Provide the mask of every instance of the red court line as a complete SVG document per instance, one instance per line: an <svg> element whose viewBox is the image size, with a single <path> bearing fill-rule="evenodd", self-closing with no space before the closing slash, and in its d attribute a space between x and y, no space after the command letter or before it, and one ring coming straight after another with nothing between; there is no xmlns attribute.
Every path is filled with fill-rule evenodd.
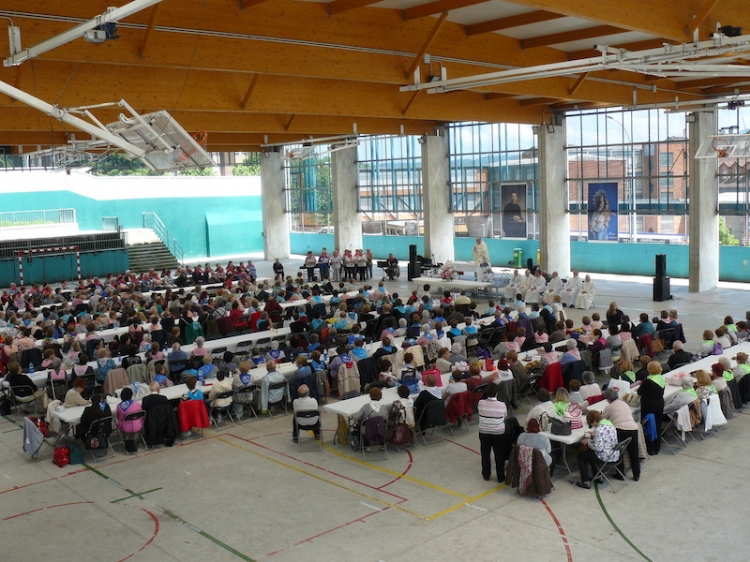
<svg viewBox="0 0 750 562"><path fill-rule="evenodd" d="M7 517L2 520L6 521L18 517L45 510L59 507L63 507L72 505L93 504L93 501L80 501L78 502L72 502L39 508L32 510L20 513Z"/></svg>
<svg viewBox="0 0 750 562"><path fill-rule="evenodd" d="M24 485L1 491L0 490L0 495L40 484L56 480L85 472L89 470L88 468L84 468L59 476L61 477L54 477L40 481L31 483Z"/></svg>
<svg viewBox="0 0 750 562"><path fill-rule="evenodd" d="M401 479L401 477L407 474L413 465L413 456L410 450L407 449L406 452L409 458L408 464L404 471L400 475L389 482L379 487L378 486L378 490L383 490L381 489Z"/></svg>
<svg viewBox="0 0 750 562"><path fill-rule="evenodd" d="M567 537L562 526L560 522L554 513L551 508L543 498L539 498L539 500L544 506L552 518L557 527L560 534L561 535L566 552L568 562L572 562L573 560L572 555Z"/></svg>
<svg viewBox="0 0 750 562"><path fill-rule="evenodd" d="M347 522L307 538L303 540L278 550L265 555L265 557L270 557L302 544L310 542L318 538L346 527L354 523L363 522L368 518L380 512L373 512L364 516ZM380 511L384 511L388 509L387 506Z"/></svg>
<svg viewBox="0 0 750 562"><path fill-rule="evenodd" d="M408 501L408 499L390 492L386 490L382 490L369 484L335 472L328 469L297 458L282 452L278 451L249 439L240 437L233 434L226 434L239 440L244 441L261 448L300 463L307 466L355 483L370 489L395 497L403 502Z"/></svg>
<svg viewBox="0 0 750 562"><path fill-rule="evenodd" d="M123 562L137 555L144 550L153 542L160 531L160 525L159 521L157 517L154 513L143 508L137 508L144 512L150 516L154 523L154 532L149 540L136 551L125 557L119 560L118 562Z"/></svg>
<svg viewBox="0 0 750 562"><path fill-rule="evenodd" d="M445 441L453 444L463 448L480 456L480 452L473 449L462 444L449 439L444 439Z"/></svg>

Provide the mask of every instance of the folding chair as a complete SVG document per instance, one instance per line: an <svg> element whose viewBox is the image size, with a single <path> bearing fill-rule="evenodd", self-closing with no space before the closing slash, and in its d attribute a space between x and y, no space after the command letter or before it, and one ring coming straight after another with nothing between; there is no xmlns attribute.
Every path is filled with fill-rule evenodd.
<svg viewBox="0 0 750 562"><path fill-rule="evenodd" d="M252 401L254 394L258 389L257 385L253 384L248 385L240 387L236 389L235 401L243 405L243 410L249 408L252 415L258 421L258 416L253 406ZM245 398L248 398L244 395L249 395L249 401L244 401Z"/></svg>
<svg viewBox="0 0 750 562"><path fill-rule="evenodd" d="M24 417L23 436L23 449L35 462L39 460L41 456L41 450L45 444L51 447L53 447L48 443L46 441L43 434L34 422L28 417Z"/></svg>
<svg viewBox="0 0 750 562"><path fill-rule="evenodd" d="M473 407L473 411L476 415L477 425L479 420L478 413L478 403L484 396L484 394L488 385L487 383L483 383L474 387L471 391L471 398Z"/></svg>
<svg viewBox="0 0 750 562"><path fill-rule="evenodd" d="M210 406L209 417L211 424L215 425L218 431L218 422L216 419L215 414L225 415L229 419L233 426L236 426L237 421L233 413L233 404L231 401L229 404L222 406ZM224 400L229 398L233 398L234 392L233 390L229 390L217 394L212 401L219 400Z"/></svg>
<svg viewBox="0 0 750 562"><path fill-rule="evenodd" d="M687 446L687 444L679 436L676 424L676 413L669 415L669 422L662 432L660 439L662 443L669 448L673 455L678 451ZM677 441L674 444L670 442L670 438L673 438Z"/></svg>
<svg viewBox="0 0 750 562"><path fill-rule="evenodd" d="M253 340L247 340L237 343L235 350L235 356L247 356L251 355L251 351L254 346Z"/></svg>
<svg viewBox="0 0 750 562"><path fill-rule="evenodd" d="M387 438L387 427L386 418L381 416L367 418L362 424L360 430L360 448L364 460L367 460L367 454L373 445L379 445L384 454L384 460L387 460L387 448L386 444ZM373 443L366 440L367 435L375 436L377 440Z"/></svg>
<svg viewBox="0 0 750 562"><path fill-rule="evenodd" d="M444 437L441 430L446 424L446 418L445 405L442 400L432 400L426 404L416 425L419 429L419 433L425 446L435 443L444 441ZM425 419L425 431L422 430L422 419ZM428 434L427 429L431 430ZM430 440L428 443L428 436Z"/></svg>
<svg viewBox="0 0 750 562"><path fill-rule="evenodd" d="M39 414L37 401L35 395L36 389L27 385L10 386L10 391L11 403L15 405L16 409L16 420L18 420L22 411L22 408L33 404L35 414Z"/></svg>
<svg viewBox="0 0 750 562"><path fill-rule="evenodd" d="M265 338L261 338L256 341L255 346L262 352L266 352L270 349L271 337L267 337Z"/></svg>
<svg viewBox="0 0 750 562"><path fill-rule="evenodd" d="M614 451L614 452L618 453L616 461L598 463L598 470L593 479L594 482L601 477L608 483L614 494L628 486L625 476L618 467L620 460L631 440L631 438L627 438L621 442L619 442ZM612 481L607 477L613 468L622 477L623 485L616 489Z"/></svg>
<svg viewBox="0 0 750 562"><path fill-rule="evenodd" d="M308 410L295 412L294 411L293 422L296 428L297 439L297 443L301 451L302 448L302 436L303 432L318 430L318 435L317 439L313 438L317 443L321 451L323 447L322 438L322 419L318 410ZM317 424L311 425L308 423L300 423L300 420L310 420L317 417Z"/></svg>
<svg viewBox="0 0 750 562"><path fill-rule="evenodd" d="M271 383L268 388L269 395L272 390L282 389L283 387L284 392L279 400L272 402L269 398L268 405L268 412L270 417L273 418L273 414L271 412L270 406L276 404L281 404L284 409L286 415L288 415L288 411L287 400L289 395L288 382L286 381L281 382Z"/></svg>
<svg viewBox="0 0 750 562"><path fill-rule="evenodd" d="M519 406L524 400L528 401L530 406L534 406L531 398L532 394L535 398L538 388L537 390L538 381L541 379L542 375L541 369L536 369L529 373L527 378L522 384L517 393L519 397Z"/></svg>
<svg viewBox="0 0 750 562"><path fill-rule="evenodd" d="M114 451L111 444L110 436L114 421L111 415L92 421L84 437L84 448L89 451L94 461L98 462L109 459L114 457ZM109 432L105 431L109 423Z"/></svg>
<svg viewBox="0 0 750 562"><path fill-rule="evenodd" d="M126 414L118 430L122 441L125 442L126 436L130 436L133 441L136 441L136 437L140 437L144 445L145 450L148 451L148 446L144 436L145 426L145 422L146 412L142 410L141 411L133 412ZM133 432L127 432L123 429L126 424L134 422L143 419L143 424L140 430Z"/></svg>

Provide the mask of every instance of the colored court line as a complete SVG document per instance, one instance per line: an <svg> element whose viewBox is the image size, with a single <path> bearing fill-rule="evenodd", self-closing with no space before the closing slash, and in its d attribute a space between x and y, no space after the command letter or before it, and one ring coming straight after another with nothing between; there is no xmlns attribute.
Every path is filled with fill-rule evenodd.
<svg viewBox="0 0 750 562"><path fill-rule="evenodd" d="M298 467L253 450L236 443L220 438L216 438L220 441L262 458L313 478L327 483L352 493L414 516L427 521L428 518L422 515L402 507L398 504L408 501L405 498L397 503L392 503L380 498L375 497L320 476ZM381 492L374 488L377 491L384 494L389 494L385 491ZM256 444L250 441L251 444Z"/></svg>
<svg viewBox="0 0 750 562"><path fill-rule="evenodd" d="M401 474L401 476L397 477L386 483L382 485L377 487L378 491L401 479L401 477L406 475L413 466L413 456L410 450L405 450L406 453L409 459L408 464L404 471Z"/></svg>
<svg viewBox="0 0 750 562"><path fill-rule="evenodd" d="M399 479L406 480L434 490L470 501L470 498L464 494L433 484L429 482L405 475L400 475L398 472L375 465L352 457L339 452L335 450L329 445L324 444L323 446L332 453L340 457L350 461L376 470L393 476Z"/></svg>
<svg viewBox="0 0 750 562"><path fill-rule="evenodd" d="M546 509L556 525L559 533L560 533L566 553L568 562L573 562L572 554L569 543L568 539L562 526L560 522L554 513L549 505L544 499L540 497L539 500Z"/></svg>
<svg viewBox="0 0 750 562"><path fill-rule="evenodd" d="M157 505L151 504L156 509L168 517L180 523L234 555L246 562L255 562L255 560L246 555L199 528L191 524L174 513L167 509ZM97 469L88 465L84 465L94 473L127 492L133 497L143 499L139 494L126 487Z"/></svg>
<svg viewBox="0 0 750 562"><path fill-rule="evenodd" d="M631 542L617 525L611 517L603 503L601 496L600 496L598 484L594 483L597 500L605 516L615 530L631 548L637 552L642 558L648 562L654 562L647 556Z"/></svg>
<svg viewBox="0 0 750 562"><path fill-rule="evenodd" d="M112 501L109 503L117 503L136 496L140 498L144 495L152 492L157 491L162 489L162 487L159 487L154 489L138 493L139 494L132 494L128 496L118 499Z"/></svg>
<svg viewBox="0 0 750 562"><path fill-rule="evenodd" d="M252 439L243 438L233 434L226 434L236 439L249 443L258 447L292 460L304 465L352 482L370 489L384 493L397 499L401 502L407 501L407 498L372 485L339 473L318 465L308 462L272 448L268 447L257 442Z"/></svg>

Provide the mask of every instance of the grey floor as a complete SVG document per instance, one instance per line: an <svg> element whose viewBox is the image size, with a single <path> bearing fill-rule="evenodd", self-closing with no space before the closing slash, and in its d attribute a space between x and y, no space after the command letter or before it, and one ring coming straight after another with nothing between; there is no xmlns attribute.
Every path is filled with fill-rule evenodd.
<svg viewBox="0 0 750 562"><path fill-rule="evenodd" d="M363 460L341 445L330 445L336 420L325 414L325 448L319 452L309 440L302 451L291 442L291 418L282 415L249 422L178 442L177 446L127 457L119 444L115 458L100 463L57 468L48 455L34 464L21 451L22 431L12 419L0 418L0 559L4 562L90 558L100 560L253 560L408 561L437 560L628 561L747 561L750 551L744 543L750 520L750 488L743 483L750 462L747 440L750 418L740 413L717 435L673 455L666 451L645 463L641 480L615 495L607 489L584 491L574 486L564 470L557 469L554 492L543 500L520 497L515 490L481 479L476 427L442 443L401 452L389 451L388 460ZM697 346L701 330L718 327L727 313L741 318L750 306L746 287L737 284L700 294L689 294L685 286L673 286L673 302L653 303L650 286L637 279L595 277L598 283L597 309L601 314L612 299L628 314L676 308L687 328L688 346ZM402 280L388 287L404 293L413 287ZM569 311L577 321L584 311ZM260 275L271 265L260 263Z"/></svg>

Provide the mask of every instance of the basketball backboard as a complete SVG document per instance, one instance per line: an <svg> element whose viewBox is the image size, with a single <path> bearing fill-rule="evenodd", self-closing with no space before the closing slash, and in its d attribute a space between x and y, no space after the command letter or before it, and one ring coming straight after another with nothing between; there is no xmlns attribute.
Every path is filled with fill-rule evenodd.
<svg viewBox="0 0 750 562"><path fill-rule="evenodd" d="M706 137L701 144L696 154L695 158L701 159L720 158L750 158L750 135L737 134L739 135L711 135Z"/></svg>

